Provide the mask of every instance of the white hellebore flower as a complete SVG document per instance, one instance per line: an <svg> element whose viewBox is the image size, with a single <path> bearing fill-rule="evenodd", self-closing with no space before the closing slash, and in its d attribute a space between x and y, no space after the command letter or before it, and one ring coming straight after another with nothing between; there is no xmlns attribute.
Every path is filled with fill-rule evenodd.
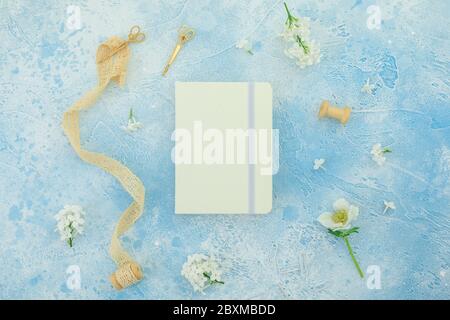
<svg viewBox="0 0 450 320"><path fill-rule="evenodd" d="M142 124L136 120L136 119L133 114L133 109L130 109L129 115L128 122L127 126L124 126L123 129L131 133L136 131L142 127Z"/></svg>
<svg viewBox="0 0 450 320"><path fill-rule="evenodd" d="M202 292L206 288L211 285L218 284L225 284L221 279L221 272L218 263L212 258L202 254L193 254L188 257L182 268L181 274L190 282L195 291Z"/></svg>
<svg viewBox="0 0 450 320"><path fill-rule="evenodd" d="M370 79L368 78L366 82L361 89L361 92L364 92L368 94L372 94L373 90L375 89L375 85L370 83Z"/></svg>
<svg viewBox="0 0 450 320"><path fill-rule="evenodd" d="M372 157L373 160L380 166L381 166L385 163L386 159L384 155L386 153L388 153L393 152L388 148L382 148L380 143L376 143L378 144L374 144L371 151Z"/></svg>
<svg viewBox="0 0 450 320"><path fill-rule="evenodd" d="M385 207L383 213L384 214L390 209L395 210L396 208L395 203L392 201L385 201L384 199L383 203L384 201L384 205Z"/></svg>
<svg viewBox="0 0 450 320"><path fill-rule="evenodd" d="M253 55L252 48L252 44L249 40L245 39L242 39L236 44L236 48L245 50L248 53L252 55Z"/></svg>
<svg viewBox="0 0 450 320"><path fill-rule="evenodd" d="M73 245L73 240L77 235L82 234L85 221L84 219L85 213L81 207L77 205L65 205L63 209L59 211L55 217L57 221L57 227L56 231L58 231L62 240L67 241L70 247L74 246Z"/></svg>
<svg viewBox="0 0 450 320"><path fill-rule="evenodd" d="M334 212L332 213L327 212L320 215L318 221L325 227L331 230L345 230L351 228L351 223L356 220L359 214L359 207L352 205L345 199L342 198L335 201L333 205Z"/></svg>
<svg viewBox="0 0 450 320"><path fill-rule="evenodd" d="M323 164L325 163L325 159L316 159L315 158L314 163L313 169L315 170L324 169Z"/></svg>

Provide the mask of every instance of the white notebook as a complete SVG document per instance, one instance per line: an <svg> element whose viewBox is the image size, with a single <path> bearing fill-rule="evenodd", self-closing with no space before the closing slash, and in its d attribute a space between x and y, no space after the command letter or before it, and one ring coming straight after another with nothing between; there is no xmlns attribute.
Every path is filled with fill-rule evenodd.
<svg viewBox="0 0 450 320"><path fill-rule="evenodd" d="M269 83L204 83L176 82L176 129L172 135L175 145L172 151L172 159L175 164L175 213L180 214L261 214L270 212L272 207L273 138L272 125L272 89Z"/></svg>

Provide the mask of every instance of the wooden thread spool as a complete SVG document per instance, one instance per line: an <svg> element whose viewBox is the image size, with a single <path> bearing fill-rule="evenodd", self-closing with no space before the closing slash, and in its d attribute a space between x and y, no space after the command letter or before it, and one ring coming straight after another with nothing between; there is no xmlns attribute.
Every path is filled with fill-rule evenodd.
<svg viewBox="0 0 450 320"><path fill-rule="evenodd" d="M110 276L110 280L115 289L120 290L130 286L142 280L143 276L140 266L134 263L127 263L118 269Z"/></svg>
<svg viewBox="0 0 450 320"><path fill-rule="evenodd" d="M342 124L346 124L349 119L351 112L351 108L347 107L348 106L341 108L331 105L329 101L325 100L324 100L321 105L319 113L319 118L327 117L329 118L333 118L340 121Z"/></svg>

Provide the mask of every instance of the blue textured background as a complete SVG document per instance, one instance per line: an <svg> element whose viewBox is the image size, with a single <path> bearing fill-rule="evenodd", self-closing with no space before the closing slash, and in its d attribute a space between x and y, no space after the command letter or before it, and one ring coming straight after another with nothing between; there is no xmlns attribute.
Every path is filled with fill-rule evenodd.
<svg viewBox="0 0 450 320"><path fill-rule="evenodd" d="M450 298L450 118L448 1L318 1L288 1L295 14L312 18L312 37L322 45L322 63L300 71L283 53L283 41L278 37L286 17L281 1L193 1L124 1L0 1L0 298L119 298L305 298L419 299ZM274 90L274 127L280 129L280 171L274 178L274 210L268 216L174 216L174 167L170 160L170 135L174 127L174 81L269 81ZM110 236L121 211L130 203L130 198L110 175L81 161L69 145L60 125L63 112L97 82L94 56L98 45L112 35L126 36L131 25L139 24L149 37L143 44L133 45L126 86L122 89L110 87L95 107L82 115L81 126L83 146L119 159L141 177L147 189L145 214L122 241L145 269L145 278L139 285L120 292L113 291L107 279L116 268L108 253ZM381 266L382 290L369 290L359 278L342 242L333 238L314 220L340 196L360 206L359 233L351 239L363 269L372 264ZM179 271L187 256L198 251L216 255L225 267L225 285L208 289L205 296L194 293ZM58 238L54 214L66 204L80 204L87 213L85 234L77 239L72 250ZM317 110L322 99L331 99L334 103L372 112L354 112L346 128L333 121L317 121ZM174 45L178 27L185 23L197 29L197 37L184 48L166 79L159 75ZM370 157L371 146L378 142L393 149L384 167L378 167ZM77 5L81 7L82 29L75 32L66 28L67 5ZM83 282L81 290L71 292L66 285L68 265L79 265ZM366 25L368 5L379 5L383 18L381 30L369 30ZM145 127L132 135L122 130L131 106ZM244 36L254 43L254 57L233 46ZM359 91L368 77L377 85L372 96ZM313 159L326 158L326 171L312 171ZM394 200L398 209L383 214L383 200Z"/></svg>

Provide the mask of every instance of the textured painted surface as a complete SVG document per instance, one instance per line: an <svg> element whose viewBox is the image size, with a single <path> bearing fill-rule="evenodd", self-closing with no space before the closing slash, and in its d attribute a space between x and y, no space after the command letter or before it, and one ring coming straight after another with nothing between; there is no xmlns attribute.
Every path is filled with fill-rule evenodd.
<svg viewBox="0 0 450 320"><path fill-rule="evenodd" d="M108 299L227 298L408 298L450 298L450 165L449 40L447 15L450 5L447 1L330 1L288 1L297 15L312 17L312 37L322 44L322 62L302 71L283 55L283 42L277 37L286 18L281 1L186 1L4 1L0 1L0 244L0 298L104 298ZM170 135L174 127L174 81L269 81L274 89L274 125L280 129L280 171L274 178L274 211L266 216L174 216L174 168L170 160ZM131 200L112 177L78 159L63 134L60 124L63 112L96 82L94 54L99 43L111 35L126 36L131 25L140 24L149 37L147 42L133 46L127 82L123 89L109 88L94 109L82 115L81 131L85 147L118 158L141 177L148 191L145 214L123 241L145 269L145 279L137 286L119 293L112 289L106 277L116 268L108 255L109 238L120 213ZM360 205L360 233L351 239L363 270L372 264L381 266L382 290L371 290L359 279L342 242L331 237L314 220L340 196ZM188 253L202 252L216 255L225 267L224 286L207 289L207 295L195 294L179 273ZM71 249L57 237L54 214L66 204L81 204L87 213L87 228ZM317 120L316 112L322 98L368 112L354 113L345 129L335 122ZM197 37L182 52L166 79L159 76L182 23L196 27ZM385 166L379 168L370 157L371 146L378 142L393 149ZM79 5L83 27L76 31L66 28L67 5ZM380 30L367 29L367 6L379 5L383 19ZM68 290L66 270L71 264L81 267L81 290ZM145 127L132 135L123 131L130 106ZM254 57L233 46L244 36L254 42ZM377 85L372 96L359 91L368 77ZM312 171L314 158L326 158L326 171ZM394 200L398 209L383 214L383 200Z"/></svg>

